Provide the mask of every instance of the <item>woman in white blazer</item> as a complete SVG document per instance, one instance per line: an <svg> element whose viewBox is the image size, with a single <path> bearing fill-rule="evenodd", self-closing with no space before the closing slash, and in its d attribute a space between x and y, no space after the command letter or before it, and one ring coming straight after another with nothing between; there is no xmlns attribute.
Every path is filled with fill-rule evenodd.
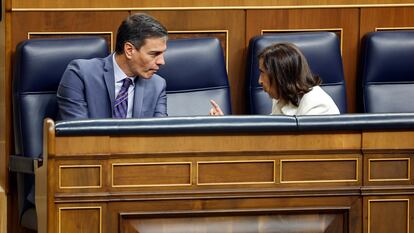
<svg viewBox="0 0 414 233"><path fill-rule="evenodd" d="M313 115L336 114L340 113L338 108L330 96L320 87L321 79L317 76L312 74L305 57L296 46L290 43L278 43L266 47L259 55L259 72L260 70L259 84L262 85L264 91L273 99L272 114L297 115ZM223 113L218 105L211 99L212 107L210 111L210 115L223 115Z"/></svg>

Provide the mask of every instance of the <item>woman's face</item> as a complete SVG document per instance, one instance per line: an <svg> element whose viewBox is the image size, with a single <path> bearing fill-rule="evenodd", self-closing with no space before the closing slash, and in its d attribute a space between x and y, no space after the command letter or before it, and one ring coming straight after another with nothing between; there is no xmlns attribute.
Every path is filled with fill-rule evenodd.
<svg viewBox="0 0 414 233"><path fill-rule="evenodd" d="M262 57L260 60L259 58L259 68L260 74L258 82L262 86L264 91L272 98L274 99L278 99L279 97L275 80L272 81L274 82L270 82L270 78L267 71L264 66Z"/></svg>

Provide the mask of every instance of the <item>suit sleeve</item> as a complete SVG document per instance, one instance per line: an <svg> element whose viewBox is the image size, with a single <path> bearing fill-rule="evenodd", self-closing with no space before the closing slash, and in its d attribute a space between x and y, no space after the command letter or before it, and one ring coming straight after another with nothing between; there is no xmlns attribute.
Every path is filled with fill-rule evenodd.
<svg viewBox="0 0 414 233"><path fill-rule="evenodd" d="M89 118L88 109L85 94L85 88L83 80L81 78L81 73L78 65L75 60L68 65L68 66L63 75L57 91L57 99L59 112L57 117L61 120L65 120L82 119Z"/></svg>
<svg viewBox="0 0 414 233"><path fill-rule="evenodd" d="M155 107L154 117L163 117L168 116L167 111L167 102L166 87L166 83L164 79L160 79L162 80L162 85L163 85Z"/></svg>

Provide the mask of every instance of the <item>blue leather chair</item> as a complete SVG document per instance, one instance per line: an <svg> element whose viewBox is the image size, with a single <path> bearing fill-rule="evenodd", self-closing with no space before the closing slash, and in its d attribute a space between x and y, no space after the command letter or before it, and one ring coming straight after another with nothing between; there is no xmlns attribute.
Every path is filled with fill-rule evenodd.
<svg viewBox="0 0 414 233"><path fill-rule="evenodd" d="M161 67L159 74L167 81L167 107L169 116L183 116L208 115L211 106L209 100L213 98L220 106L225 114L231 114L231 109L230 92L226 68L222 49L220 42L217 38L193 38L189 39L181 39L169 40L167 46L167 50L165 54L165 65Z"/></svg>
<svg viewBox="0 0 414 233"><path fill-rule="evenodd" d="M55 119L57 112L56 92L62 75L68 64L72 59L82 58L103 57L108 55L108 46L104 39L96 37L87 37L83 38L49 39L36 39L24 41L17 46L15 57L13 80L13 112L14 116L15 156L11 156L10 163L11 170L17 172L18 198L18 206L21 225L31 229L36 229L37 227L34 197L34 186L33 161L41 159L42 155L42 133L43 119L47 117Z"/></svg>
<svg viewBox="0 0 414 233"><path fill-rule="evenodd" d="M361 56L360 79L362 82L362 99L363 111L368 113L403 112L414 112L414 35L414 31L391 31L373 32L366 35L363 40Z"/></svg>
<svg viewBox="0 0 414 233"><path fill-rule="evenodd" d="M258 83L259 72L258 67L258 54L266 47L274 43L281 42L290 42L296 45L304 54L308 61L310 67L313 73L319 75L323 81L321 86L333 99L337 105L341 113L347 113L346 89L345 85L339 39L335 33L329 32L303 32L299 33L280 33L255 37L250 40L247 61L247 96L248 108L251 114L271 114L272 101Z"/></svg>

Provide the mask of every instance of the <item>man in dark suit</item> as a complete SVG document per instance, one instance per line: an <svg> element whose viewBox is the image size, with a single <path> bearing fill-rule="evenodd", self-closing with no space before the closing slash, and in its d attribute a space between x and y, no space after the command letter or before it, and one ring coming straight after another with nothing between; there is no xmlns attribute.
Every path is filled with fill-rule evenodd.
<svg viewBox="0 0 414 233"><path fill-rule="evenodd" d="M105 58L96 58L88 60L78 59L71 62L64 73L58 89L57 96L59 109L58 118L62 120L94 118L125 118L158 117L167 115L166 83L163 78L155 74L161 65L165 64L164 57L167 39L167 30L154 18L145 14L133 14L123 21L118 29L115 53Z"/></svg>

